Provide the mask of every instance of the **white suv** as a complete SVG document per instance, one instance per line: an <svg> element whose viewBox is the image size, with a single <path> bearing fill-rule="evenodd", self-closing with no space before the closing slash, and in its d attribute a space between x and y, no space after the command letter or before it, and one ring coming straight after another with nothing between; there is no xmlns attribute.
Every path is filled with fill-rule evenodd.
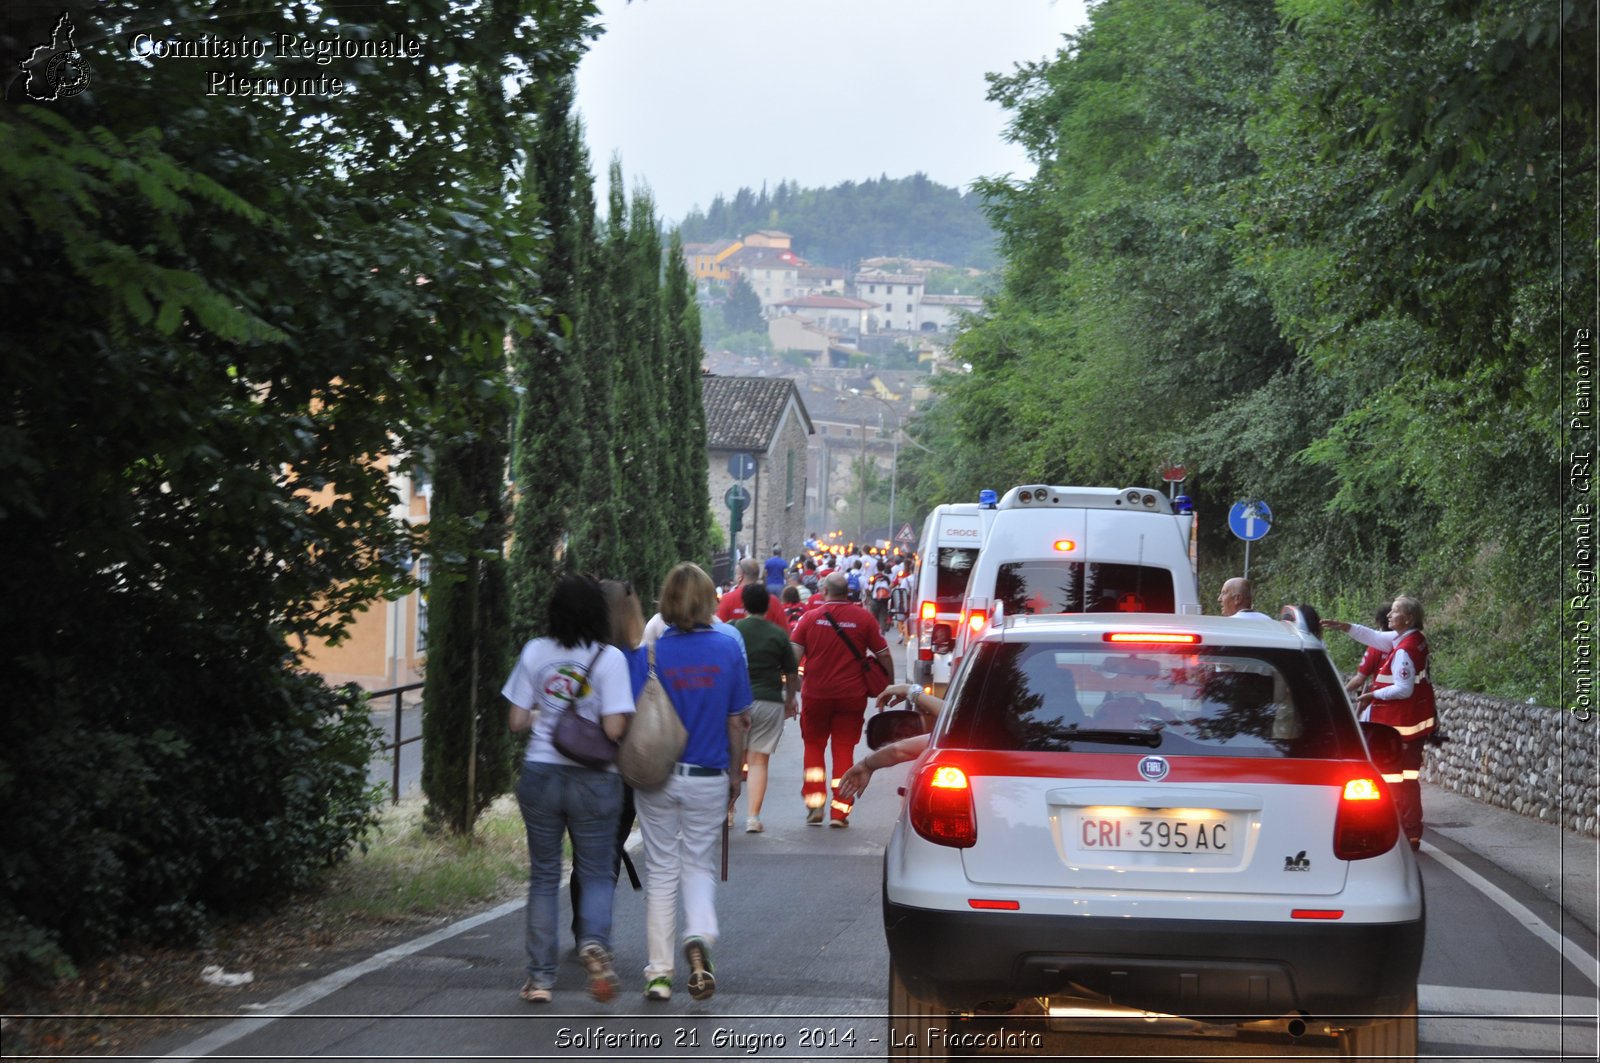
<svg viewBox="0 0 1600 1063"><path fill-rule="evenodd" d="M1377 765L1399 748L1391 729L1358 723L1322 643L1301 624L1178 615L1106 614L1016 617L979 639L956 675L928 748L908 775L905 803L887 848L882 904L890 957L890 1035L896 1058L938 1058L984 1015L1035 1016L1053 1029L1109 1028L1132 1019L1143 1032L1235 1033L1337 1044L1341 1053L1412 1059L1416 1044L1416 987L1425 931L1422 883Z"/></svg>

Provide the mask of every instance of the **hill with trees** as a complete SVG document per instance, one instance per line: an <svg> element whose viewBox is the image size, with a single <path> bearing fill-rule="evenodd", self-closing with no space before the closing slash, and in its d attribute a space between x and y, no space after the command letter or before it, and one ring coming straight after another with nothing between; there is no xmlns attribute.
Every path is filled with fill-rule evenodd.
<svg viewBox="0 0 1600 1063"><path fill-rule="evenodd" d="M997 262L995 233L983 211L981 195L940 185L920 172L905 178L881 177L822 189L803 189L796 182L781 181L774 191L740 188L730 200L719 194L706 211L692 210L679 228L686 244L736 238L757 229L779 229L792 235L795 252L810 261L846 267L868 257L887 256L939 260L953 265L989 269Z"/></svg>
<svg viewBox="0 0 1600 1063"><path fill-rule="evenodd" d="M1309 601L1329 615L1360 621L1398 592L1423 596L1438 682L1558 705L1561 694L1561 622L1565 566L1589 556L1581 545L1562 551L1564 455L1591 453L1593 436L1563 438L1569 347L1592 336L1596 70L1593 7L1514 0L1259 4L1256 0L1105 0L1057 55L991 81L991 96L1012 111L1012 134L1039 166L1033 180L986 186L1005 261L1003 287L955 346L971 375L953 374L916 431L931 452L901 450L902 490L923 506L1017 483L1148 484L1164 461L1184 461L1201 518L1202 582L1210 588L1241 569L1243 546L1228 534L1225 516L1236 499L1267 499L1278 519L1251 557L1258 606Z"/></svg>

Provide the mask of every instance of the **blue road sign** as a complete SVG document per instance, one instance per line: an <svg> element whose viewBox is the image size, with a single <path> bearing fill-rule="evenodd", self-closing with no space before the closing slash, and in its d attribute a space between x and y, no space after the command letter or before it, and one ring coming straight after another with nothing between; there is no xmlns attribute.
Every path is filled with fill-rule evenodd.
<svg viewBox="0 0 1600 1063"><path fill-rule="evenodd" d="M755 456L749 452L737 452L729 456L727 468L729 473L735 480L747 480L756 472L757 464Z"/></svg>
<svg viewBox="0 0 1600 1063"><path fill-rule="evenodd" d="M1230 509L1228 520L1231 531L1239 538L1247 542L1258 540L1266 536L1270 529L1273 518L1270 508L1264 501L1255 500L1236 502Z"/></svg>
<svg viewBox="0 0 1600 1063"><path fill-rule="evenodd" d="M749 507L752 497L748 489L739 484L735 484L725 492L724 501L728 508L743 510Z"/></svg>

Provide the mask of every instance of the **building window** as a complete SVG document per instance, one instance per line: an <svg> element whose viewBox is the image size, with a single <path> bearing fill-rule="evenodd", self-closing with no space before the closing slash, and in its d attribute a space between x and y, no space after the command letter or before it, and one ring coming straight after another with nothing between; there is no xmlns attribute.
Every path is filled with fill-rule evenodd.
<svg viewBox="0 0 1600 1063"><path fill-rule="evenodd" d="M913 313L913 304L907 303L905 309L908 314Z"/></svg>
<svg viewBox="0 0 1600 1063"><path fill-rule="evenodd" d="M818 424L819 434L824 435L828 435L828 427L824 424Z"/></svg>
<svg viewBox="0 0 1600 1063"><path fill-rule="evenodd" d="M893 295L893 285L886 285L886 295Z"/></svg>
<svg viewBox="0 0 1600 1063"><path fill-rule="evenodd" d="M786 489L785 493L786 503L786 508L792 508L794 501L795 461L795 453L791 448L786 454Z"/></svg>
<svg viewBox="0 0 1600 1063"><path fill-rule="evenodd" d="M868 290L869 294L875 294L875 285L869 285Z"/></svg>
<svg viewBox="0 0 1600 1063"><path fill-rule="evenodd" d="M417 604L415 653L426 653L428 629L428 599L429 559L427 555L423 555L418 558L416 565L416 575L419 586L416 594Z"/></svg>

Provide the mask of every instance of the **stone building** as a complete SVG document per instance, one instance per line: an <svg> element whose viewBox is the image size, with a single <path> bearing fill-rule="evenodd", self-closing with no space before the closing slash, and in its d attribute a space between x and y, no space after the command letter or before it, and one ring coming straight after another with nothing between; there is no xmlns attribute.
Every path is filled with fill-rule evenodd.
<svg viewBox="0 0 1600 1063"><path fill-rule="evenodd" d="M807 492L807 444L814 427L794 381L786 378L706 376L702 378L702 399L706 418L711 506L725 539L729 533L730 511L726 501L729 491L739 485L750 494L750 506L744 511L737 543L745 553L764 558L776 544L789 556L798 551L807 531L804 521Z"/></svg>

